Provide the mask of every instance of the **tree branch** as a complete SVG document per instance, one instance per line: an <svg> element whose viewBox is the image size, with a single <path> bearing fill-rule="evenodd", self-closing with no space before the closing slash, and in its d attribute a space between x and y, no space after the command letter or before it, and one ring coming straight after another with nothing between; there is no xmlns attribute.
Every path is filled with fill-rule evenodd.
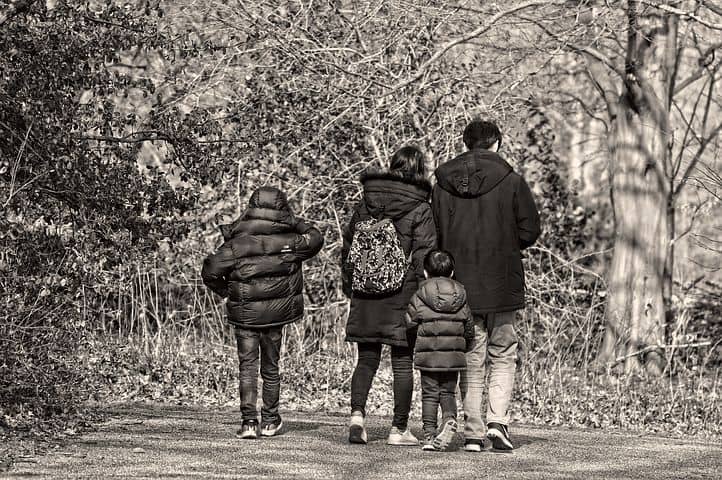
<svg viewBox="0 0 722 480"><path fill-rule="evenodd" d="M8 7L4 11L0 11L0 26L4 25L7 21L20 14L28 10L37 0L10 0Z"/></svg>
<svg viewBox="0 0 722 480"><path fill-rule="evenodd" d="M485 33L489 30L501 19L516 12L533 7L539 7L547 5L559 5L565 3L560 1L538 0L534 0L521 3L506 10L501 11L491 17L486 23L474 30L447 42L417 69L416 73L409 78L393 86L381 96L389 96L396 92L421 79L427 70L450 50L459 45L467 42Z"/></svg>
<svg viewBox="0 0 722 480"><path fill-rule="evenodd" d="M685 344L671 345L652 345L642 348L642 349L623 356L617 357L613 363L612 362L612 367L624 361L629 358L644 354L652 351L661 349L663 350L683 348L695 348L709 346L711 345L711 341L704 341L706 342L689 343Z"/></svg>
<svg viewBox="0 0 722 480"><path fill-rule="evenodd" d="M706 20L691 12L685 11L668 5L664 5L647 0L640 0L640 2L649 6L656 8L665 12L679 16L683 18L687 18L707 27L716 30L722 30L722 24L718 23L713 23Z"/></svg>

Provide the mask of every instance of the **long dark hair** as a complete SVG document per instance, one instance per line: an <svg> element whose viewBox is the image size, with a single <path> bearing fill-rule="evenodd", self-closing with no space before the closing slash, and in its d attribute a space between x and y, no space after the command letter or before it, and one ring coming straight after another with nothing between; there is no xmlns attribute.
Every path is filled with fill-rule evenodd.
<svg viewBox="0 0 722 480"><path fill-rule="evenodd" d="M426 171L423 153L417 148L413 146L404 146L394 153L390 161L389 172L397 174L403 177L412 179L417 178L424 178L426 175Z"/></svg>

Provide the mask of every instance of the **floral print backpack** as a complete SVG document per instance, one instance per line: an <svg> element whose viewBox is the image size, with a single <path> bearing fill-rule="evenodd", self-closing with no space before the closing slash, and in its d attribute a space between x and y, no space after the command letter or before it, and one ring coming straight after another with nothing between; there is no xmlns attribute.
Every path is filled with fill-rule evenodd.
<svg viewBox="0 0 722 480"><path fill-rule="evenodd" d="M359 222L355 226L355 230L347 260L348 268L352 273L352 292L370 295L380 295L393 293L401 289L410 263L405 254L397 232L392 220L387 218L382 220L372 218Z"/></svg>

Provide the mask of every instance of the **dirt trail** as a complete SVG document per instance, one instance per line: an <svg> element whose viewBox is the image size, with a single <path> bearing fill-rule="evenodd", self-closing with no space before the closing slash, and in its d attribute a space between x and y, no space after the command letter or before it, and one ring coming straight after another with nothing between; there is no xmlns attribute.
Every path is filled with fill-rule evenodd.
<svg viewBox="0 0 722 480"><path fill-rule="evenodd" d="M595 431L514 426L512 432L517 449L511 454L485 452L474 454L458 451L445 453L423 452L419 448L389 447L384 443L390 419L369 418L370 445L364 446L346 444L345 416L293 413L285 414L286 433L276 438L242 442L233 436L240 423L237 411L163 406L133 406L111 409L110 419L95 431L71 441L58 452L37 458L37 463L19 463L4 478L204 478L385 479L530 479L564 478L569 479L677 479L720 478L722 470L722 444Z"/></svg>

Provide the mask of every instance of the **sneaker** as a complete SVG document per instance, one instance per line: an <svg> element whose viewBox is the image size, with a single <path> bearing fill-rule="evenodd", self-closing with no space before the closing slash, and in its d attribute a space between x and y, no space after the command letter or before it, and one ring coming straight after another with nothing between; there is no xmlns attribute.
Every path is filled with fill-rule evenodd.
<svg viewBox="0 0 722 480"><path fill-rule="evenodd" d="M282 429L283 425L281 418L278 418L277 423L263 423L261 430L261 436L266 437L271 437L279 434L280 430Z"/></svg>
<svg viewBox="0 0 722 480"><path fill-rule="evenodd" d="M364 416L359 412L352 412L349 429L349 442L356 444L367 444L368 440L366 430L364 426Z"/></svg>
<svg viewBox="0 0 722 480"><path fill-rule="evenodd" d="M437 434L433 441L433 445L436 450L443 451L447 449L451 443L453 439L458 427L457 423L455 419L449 419L444 422L442 430Z"/></svg>
<svg viewBox="0 0 722 480"><path fill-rule="evenodd" d="M467 441L466 439L464 446L464 450L468 452L481 452L483 448L483 441L479 439L468 439Z"/></svg>
<svg viewBox="0 0 722 480"><path fill-rule="evenodd" d="M497 450L511 450L514 448L510 438L508 427L499 423L493 422L487 425L487 436L492 442L493 448Z"/></svg>
<svg viewBox="0 0 722 480"><path fill-rule="evenodd" d="M403 432L396 427L392 427L387 441L387 445L400 446L419 446L419 440L413 435L407 427Z"/></svg>
<svg viewBox="0 0 722 480"><path fill-rule="evenodd" d="M422 450L427 451L434 451L436 450L434 446L433 445L434 435L432 434L425 434L424 439L422 442Z"/></svg>
<svg viewBox="0 0 722 480"><path fill-rule="evenodd" d="M257 420L244 420L242 423L242 427L236 433L236 437L243 439L256 439L258 436L258 427L259 425Z"/></svg>

